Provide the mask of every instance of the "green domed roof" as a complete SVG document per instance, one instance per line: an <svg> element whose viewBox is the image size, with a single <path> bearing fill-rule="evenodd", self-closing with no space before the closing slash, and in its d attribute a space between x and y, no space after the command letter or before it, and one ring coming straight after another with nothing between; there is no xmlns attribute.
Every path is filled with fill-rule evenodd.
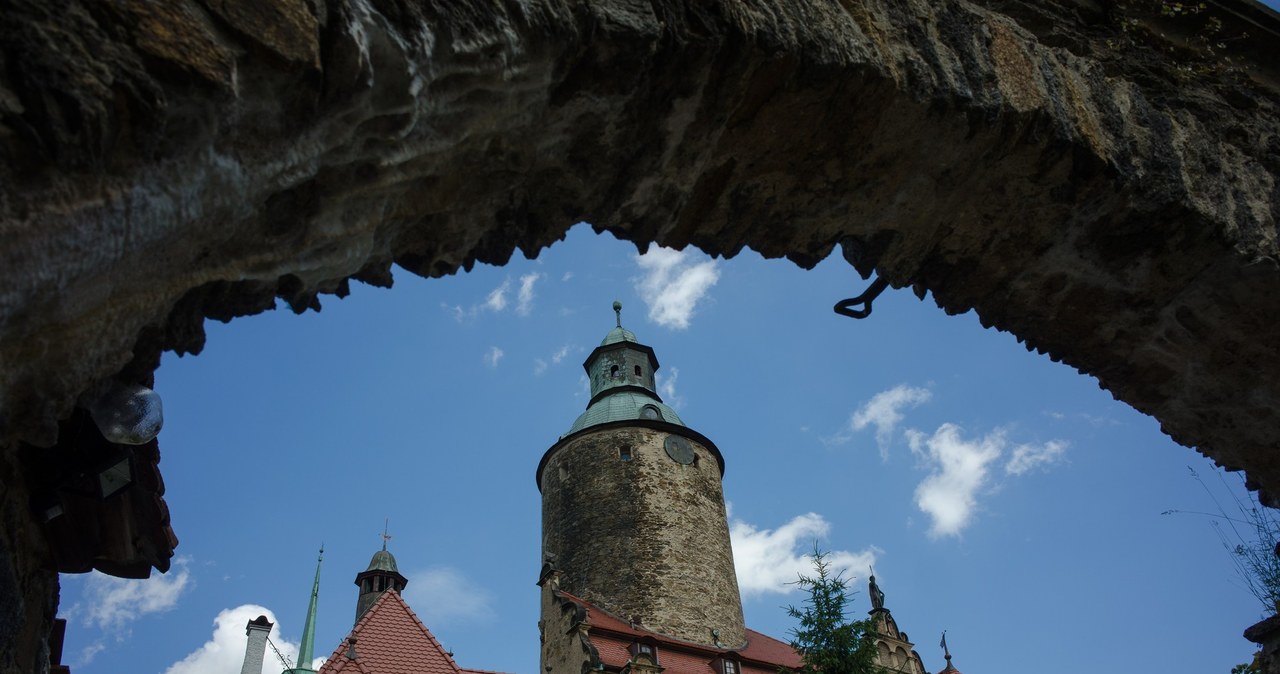
<svg viewBox="0 0 1280 674"><path fill-rule="evenodd" d="M397 564L393 555L384 549L375 553L372 558L366 571L386 571L398 573Z"/></svg>
<svg viewBox="0 0 1280 674"><path fill-rule="evenodd" d="M602 346L613 344L625 341L629 342L638 343L635 334L628 330L619 326L609 332L599 345Z"/></svg>
<svg viewBox="0 0 1280 674"><path fill-rule="evenodd" d="M633 391L619 391L603 397L591 405L587 409L573 424L567 434L572 434L585 428L617 421L642 420L657 420L679 425L684 425L677 413L669 406L647 395ZM645 406L658 410L660 418L647 417L643 415Z"/></svg>

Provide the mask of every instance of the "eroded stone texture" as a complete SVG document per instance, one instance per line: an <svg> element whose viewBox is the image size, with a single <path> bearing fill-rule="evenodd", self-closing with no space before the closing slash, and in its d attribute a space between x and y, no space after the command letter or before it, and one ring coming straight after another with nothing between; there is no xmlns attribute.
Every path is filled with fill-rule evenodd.
<svg viewBox="0 0 1280 674"><path fill-rule="evenodd" d="M0 452L13 461L20 439L48 446L80 393L107 376L146 381L162 350L200 351L205 321L264 311L278 295L299 311L319 307L318 294L344 294L350 278L386 285L391 263L430 277L541 250L580 218L640 244L693 245L730 257L745 247L807 267L848 235L867 243L862 270L933 295L946 312L976 310L981 320L1094 377L1117 397L1158 418L1170 436L1250 475L1251 484L1280 492L1280 305L1276 220L1280 158L1276 14L1241 0L1211 3L1239 39L1231 47L1250 70L1236 76L1186 50L1188 34L1149 16L1138 30L1120 31L1116 3L1090 0L749 0L667 1L180 0L162 4L123 0L4 0L0 10Z"/></svg>

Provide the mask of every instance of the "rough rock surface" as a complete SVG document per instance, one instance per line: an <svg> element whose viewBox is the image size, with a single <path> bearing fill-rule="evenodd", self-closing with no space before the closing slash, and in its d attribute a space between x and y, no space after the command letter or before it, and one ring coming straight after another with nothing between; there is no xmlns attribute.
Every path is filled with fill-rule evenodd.
<svg viewBox="0 0 1280 674"><path fill-rule="evenodd" d="M162 350L200 351L203 321L261 312L279 295L299 311L319 307L318 294L344 294L349 278L386 285L391 263L431 276L538 252L581 218L639 244L692 245L729 257L745 247L810 266L847 235L866 244L861 270L929 292L947 312L976 311L983 321L1093 376L1120 399L1157 418L1173 439L1248 472L1253 484L1280 494L1280 304L1276 217L1280 202L1279 17L1244 0L1211 3L1231 32L1251 35L1231 44L1243 74L1194 52L1194 30L1161 21L1148 0L675 0L505 1L354 0L0 0L0 468L15 476L19 442L49 446L81 393L106 377L146 381ZM20 585L34 602L49 588L24 576Z"/></svg>

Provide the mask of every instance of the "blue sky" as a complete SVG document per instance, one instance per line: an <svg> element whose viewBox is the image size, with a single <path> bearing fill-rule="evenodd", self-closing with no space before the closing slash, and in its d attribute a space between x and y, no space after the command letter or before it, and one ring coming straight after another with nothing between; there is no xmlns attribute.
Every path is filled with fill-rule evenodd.
<svg viewBox="0 0 1280 674"><path fill-rule="evenodd" d="M693 249L637 255L635 247L580 226L537 258L427 281L398 270L392 291L355 284L348 299L323 298L323 311L297 316L283 308L228 325L208 322L209 342L200 357L166 356L156 380L167 414L160 447L173 521L181 542L173 571L143 582L64 575L62 614L70 618L66 659L79 674L125 671L165 673L239 671L246 621L266 608L279 623L272 638L287 651L298 640L319 545L326 547L319 607L317 655L328 655L352 625L357 593L352 581L380 545L384 518L390 518L391 548L410 583L405 598L463 666L525 674L536 672L540 505L533 472L542 455L587 404L581 362L614 323L610 303L623 301L623 322L658 353L663 394L690 426L717 442L727 461L725 484L749 626L783 638L792 626L782 607L803 599L788 586L815 540L847 564L859 590L853 609L866 612L866 564L871 560L899 625L911 635L931 672L943 667L937 639L944 628L959 669L987 673L1099 671L1225 672L1252 652L1239 633L1262 614L1242 585L1207 518L1161 511L1214 509L1189 466L1220 490L1210 462L1161 435L1156 422L1113 400L1094 380L1023 348L1011 335L982 329L974 315L949 316L904 290L886 292L863 322L835 316L830 306L867 286L837 254L809 272L747 252L732 260L712 260Z"/></svg>

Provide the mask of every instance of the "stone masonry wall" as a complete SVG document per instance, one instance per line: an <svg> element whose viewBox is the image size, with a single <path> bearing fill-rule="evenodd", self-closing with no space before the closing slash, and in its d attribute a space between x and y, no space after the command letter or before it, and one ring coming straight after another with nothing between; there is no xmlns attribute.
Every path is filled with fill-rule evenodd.
<svg viewBox="0 0 1280 674"><path fill-rule="evenodd" d="M697 459L693 465L682 465L667 457L663 444L668 433L650 428L611 428L573 438L556 450L544 468L540 481L543 495L543 550L562 573L561 588L583 598L623 619L634 619L647 629L692 642L714 647L713 629L718 630L720 642L730 647L745 644L746 636L729 535L718 463L710 450L691 440ZM622 449L630 450L629 462L619 456Z"/></svg>

